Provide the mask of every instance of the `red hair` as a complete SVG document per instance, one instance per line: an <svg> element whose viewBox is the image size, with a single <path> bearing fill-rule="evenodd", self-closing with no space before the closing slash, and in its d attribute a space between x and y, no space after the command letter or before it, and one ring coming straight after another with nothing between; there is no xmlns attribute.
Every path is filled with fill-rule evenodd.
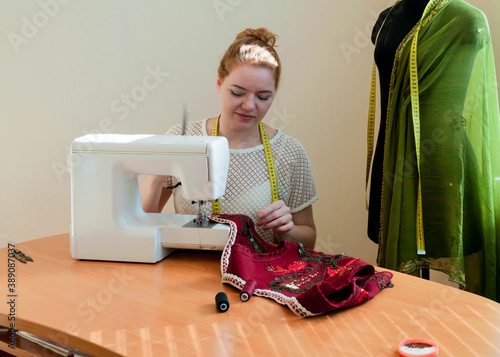
<svg viewBox="0 0 500 357"><path fill-rule="evenodd" d="M275 79L275 90L279 85L281 69L281 63L278 55L275 49L278 36L265 28L252 29L248 28L237 35L234 41L229 47L225 53L220 63L218 71L219 80L222 83L231 70L234 65L240 63L248 63L267 67L273 71Z"/></svg>

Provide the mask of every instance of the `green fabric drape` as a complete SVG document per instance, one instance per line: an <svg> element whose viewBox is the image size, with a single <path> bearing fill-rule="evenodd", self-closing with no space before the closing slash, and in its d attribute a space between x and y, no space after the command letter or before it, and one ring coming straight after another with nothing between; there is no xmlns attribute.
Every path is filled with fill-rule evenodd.
<svg viewBox="0 0 500 357"><path fill-rule="evenodd" d="M404 39L397 51L393 68L387 116L384 154L381 220L379 239L378 265L407 273L413 273L424 267L447 273L451 279L469 291L480 294L496 301L500 301L500 123L497 84L489 28L485 14L461 0L440 0L435 6ZM411 111L410 84L410 53L412 39L419 25L417 55L420 108L420 171L426 256L417 255L416 236L416 210L419 172L417 168L415 141Z"/></svg>

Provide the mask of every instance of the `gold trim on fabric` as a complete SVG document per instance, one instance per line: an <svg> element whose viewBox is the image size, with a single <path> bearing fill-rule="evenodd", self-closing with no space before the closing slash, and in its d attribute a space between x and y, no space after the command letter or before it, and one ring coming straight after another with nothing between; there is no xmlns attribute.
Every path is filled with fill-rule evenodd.
<svg viewBox="0 0 500 357"><path fill-rule="evenodd" d="M465 278L465 274L456 268L457 264L454 264L449 260L454 261L450 258L426 258L420 258L417 260L411 260L401 264L397 267L397 271L404 273L409 274L421 269L430 269L442 272L449 276L450 281L454 282L460 285L460 287L464 289L466 285Z"/></svg>

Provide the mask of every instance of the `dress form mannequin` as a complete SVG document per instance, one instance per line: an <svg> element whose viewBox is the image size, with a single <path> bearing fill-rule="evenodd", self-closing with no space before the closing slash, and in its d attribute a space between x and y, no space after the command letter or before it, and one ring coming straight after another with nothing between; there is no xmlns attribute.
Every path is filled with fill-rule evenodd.
<svg viewBox="0 0 500 357"><path fill-rule="evenodd" d="M381 106L381 116L379 132L373 160L372 169L368 223L368 236L373 242L378 242L378 238L380 226L381 192L383 172L383 151L387 112L386 112L390 87L391 74L395 55L397 48L404 38L419 21L427 5L429 0L403 0L392 9L388 8L381 13L373 29L372 36L372 42L376 45L374 54L375 60L379 73L381 98L380 102ZM429 279L429 269L421 269L421 277L425 279ZM384 22L383 29L381 27Z"/></svg>
<svg viewBox="0 0 500 357"><path fill-rule="evenodd" d="M463 0L433 0L430 8L425 12L430 0L401 0L394 7L383 12L373 31L373 39L376 43L375 58L379 72L381 100L381 123L372 166L368 232L370 239L378 243L377 266L416 275L430 269L442 272L464 289L500 302L500 196L500 119L494 57L488 22L483 12Z"/></svg>
<svg viewBox="0 0 500 357"><path fill-rule="evenodd" d="M374 44L378 34L379 34L374 53L375 61L379 71L381 100L380 101L381 114L380 127L375 149L372 168L368 225L368 235L371 240L377 243L378 239L380 224L381 192L382 181L383 151L388 99L390 86L391 75L395 54L398 47L404 38L417 23L420 19L429 0L403 0L393 8L395 9L388 8L381 13L373 29L372 40ZM380 28L385 18L386 20L382 29Z"/></svg>

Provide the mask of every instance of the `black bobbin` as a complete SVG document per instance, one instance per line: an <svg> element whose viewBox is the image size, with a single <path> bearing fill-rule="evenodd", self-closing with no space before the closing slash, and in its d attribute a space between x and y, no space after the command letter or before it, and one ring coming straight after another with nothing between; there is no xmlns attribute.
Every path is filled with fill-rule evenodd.
<svg viewBox="0 0 500 357"><path fill-rule="evenodd" d="M229 308L229 301L227 296L226 293L222 292L219 292L216 296L215 298L217 309L220 312L224 312L228 310Z"/></svg>

